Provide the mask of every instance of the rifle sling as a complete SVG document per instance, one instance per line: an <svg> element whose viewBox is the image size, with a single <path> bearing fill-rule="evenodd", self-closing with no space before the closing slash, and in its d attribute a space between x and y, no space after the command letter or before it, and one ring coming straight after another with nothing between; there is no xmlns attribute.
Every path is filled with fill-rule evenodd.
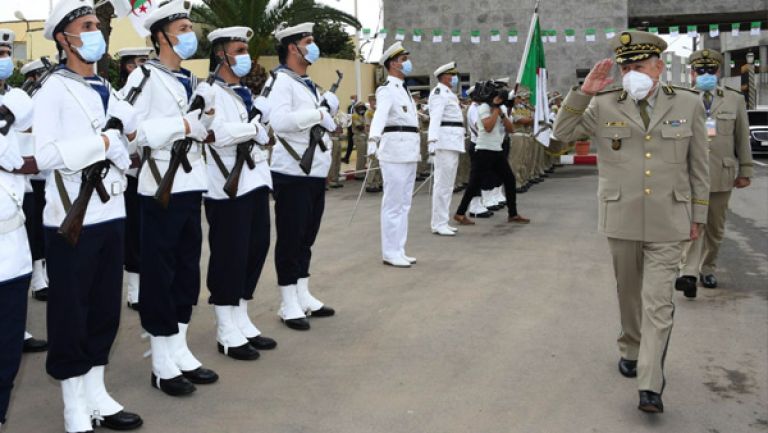
<svg viewBox="0 0 768 433"><path fill-rule="evenodd" d="M148 147L144 147L143 150L142 160L146 161L152 175L157 185L159 185L161 181L161 177L160 172L155 160L151 156L151 149Z"/></svg>
<svg viewBox="0 0 768 433"><path fill-rule="evenodd" d="M216 165L224 178L225 179L229 178L230 173L224 164L219 154L213 147L209 145L208 148L213 159Z"/></svg>
<svg viewBox="0 0 768 433"><path fill-rule="evenodd" d="M71 200L66 190L63 180L63 178L59 170L54 170L54 176L55 182L65 213L69 213L72 206Z"/></svg>
<svg viewBox="0 0 768 433"><path fill-rule="evenodd" d="M292 158L296 160L297 161L301 161L301 157L291 145L286 142L283 138L278 136L275 133L275 136L283 146Z"/></svg>

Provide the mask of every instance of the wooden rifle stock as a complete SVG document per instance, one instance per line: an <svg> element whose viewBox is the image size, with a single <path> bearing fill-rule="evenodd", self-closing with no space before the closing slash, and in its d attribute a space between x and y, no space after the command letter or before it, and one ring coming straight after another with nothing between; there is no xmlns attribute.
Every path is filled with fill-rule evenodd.
<svg viewBox="0 0 768 433"><path fill-rule="evenodd" d="M309 175L313 164L314 156L316 152L316 148L319 146L322 152L326 152L327 148L323 140L326 130L325 128L319 125L316 125L311 128L309 144L302 157L299 163L300 168L305 174ZM343 78L343 74L338 69L336 72L338 77L337 81L332 85L329 91L334 94L339 86ZM330 110L328 103L324 100L322 104L324 106Z"/></svg>
<svg viewBox="0 0 768 433"><path fill-rule="evenodd" d="M88 205L94 191L96 191L101 201L105 203L109 201L110 197L103 184L102 180L109 171L109 161L100 161L89 166L82 170L82 181L79 193L58 229L58 233L73 247L77 245L82 229Z"/></svg>

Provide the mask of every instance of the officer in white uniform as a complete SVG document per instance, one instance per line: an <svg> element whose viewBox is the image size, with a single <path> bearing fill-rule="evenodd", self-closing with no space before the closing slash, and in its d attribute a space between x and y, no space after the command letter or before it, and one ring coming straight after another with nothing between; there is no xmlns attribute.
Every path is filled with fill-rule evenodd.
<svg viewBox="0 0 768 433"><path fill-rule="evenodd" d="M181 61L192 56L197 50L197 40L189 17L191 2L182 0L175 0L161 6L150 13L143 25L149 30L158 58L144 64L151 74L135 105L139 122L137 144L143 161L140 170L138 186L141 226L140 244L141 260L139 310L142 326L150 335L152 359L152 385L171 396L187 395L195 391L195 384L209 384L218 381L218 374L204 367L188 348L186 336L193 309L198 300L200 288L200 260L202 243L201 212L202 195L208 187L208 170L202 158L202 147L214 115L214 90L206 83L197 84L197 78L181 66ZM154 199L159 183L169 166L173 143L184 138L192 138L192 146L187 155L191 168L189 174L180 168L175 176L168 207L164 208ZM138 86L144 77L143 70L137 69L130 75L126 84L127 89ZM198 110L187 113L189 104L198 95L205 101L202 115Z"/></svg>
<svg viewBox="0 0 768 433"><path fill-rule="evenodd" d="M368 144L368 154L378 156L384 184L384 191L381 208L381 221L382 255L384 264L401 268L409 268L417 259L406 255L405 246L407 240L408 218L416 175L417 163L421 160L420 149L419 123L416 105L404 80L413 69L408 53L399 41L384 51L379 63L389 72L388 80L376 90L377 107L371 123Z"/></svg>
<svg viewBox="0 0 768 433"><path fill-rule="evenodd" d="M449 210L457 172L460 154L465 152L464 145L464 129L463 116L457 95L451 90L457 87L459 82L458 71L455 61L438 67L433 73L439 82L431 93L428 102L429 106L430 120L428 134L428 152L433 155L434 173L434 189L432 197L432 208L431 229L434 234L445 236L454 236L458 229L447 224L450 218Z"/></svg>
<svg viewBox="0 0 768 433"><path fill-rule="evenodd" d="M137 429L144 421L137 415L127 411L107 393L104 382L104 368L109 360L109 353L117 333L120 315L125 209L122 195L125 188L125 171L130 165L126 138L135 136L136 116L130 104L115 98L108 81L94 75L94 65L104 54L106 47L91 0L59 0L44 26L44 37L55 42L58 50L67 53L66 64L59 67L36 94L33 127L35 142L35 156L39 169L51 171L46 183L46 203L43 215L46 257L50 283L47 313L49 347L46 369L49 375L60 381L64 403L64 423L66 432L92 431L92 420L97 420L105 427L123 430ZM73 247L57 230L81 191L84 169L107 160L111 163L102 181L110 200L103 202L96 193L90 198L79 239ZM125 134L116 129L102 130L110 117L121 119Z"/></svg>
<svg viewBox="0 0 768 433"><path fill-rule="evenodd" d="M270 123L277 139L271 161L271 167L274 192L276 230L275 263L282 299L279 316L288 327L297 330L308 330L310 326L306 316L322 317L334 315L334 310L315 298L309 291L311 248L318 234L325 204L325 184L330 165L332 142L328 134L337 128L333 118L338 110L338 99L330 91L321 95L316 85L307 74L307 68L319 59L320 53L312 34L314 23L305 23L292 27L279 26L274 37L279 41L278 54L280 62L274 84L269 80L266 86L273 86L267 102ZM327 130L322 139L327 151L317 147L310 172L306 174L300 169L299 161L308 147L311 129L317 125Z"/></svg>
<svg viewBox="0 0 768 433"><path fill-rule="evenodd" d="M269 249L270 235L269 197L272 187L267 152L260 147L269 141L266 131L259 122L259 116L249 119L253 106L253 96L250 90L240 83L240 79L251 71L251 58L248 52L248 42L253 36L252 29L245 27L230 27L212 31L208 36L212 48L210 70L221 64L214 88L216 116L212 125L215 141L209 144L207 163L208 175L208 192L204 195L206 216L210 227L209 232L210 257L206 282L210 291L209 303L214 305L217 323L217 339L219 352L238 360L256 360L259 356L258 349L265 350L276 348L275 340L263 336L250 320L247 311L248 302L252 299ZM234 199L224 192L225 183L235 164L238 152L248 152L256 166L252 168L243 163Z"/></svg>
<svg viewBox="0 0 768 433"><path fill-rule="evenodd" d="M124 194L126 210L125 259L124 268L128 290L126 297L126 302L129 308L138 311L139 305L139 281L140 247L139 241L140 237L138 188L137 169L133 167L126 172L127 178L127 188ZM124 97L130 90L125 84L130 74L141 65L145 64L153 50L149 47L134 47L119 50L117 54L119 58L119 83L122 88L119 96ZM132 158L138 157L132 154Z"/></svg>

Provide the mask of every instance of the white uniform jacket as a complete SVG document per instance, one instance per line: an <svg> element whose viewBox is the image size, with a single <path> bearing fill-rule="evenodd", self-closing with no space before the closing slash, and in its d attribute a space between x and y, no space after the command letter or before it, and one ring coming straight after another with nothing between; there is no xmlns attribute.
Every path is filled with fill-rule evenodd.
<svg viewBox="0 0 768 433"><path fill-rule="evenodd" d="M95 90L79 75L63 68L56 71L36 94L34 100L35 110L33 124L35 143L35 155L39 170L51 170L46 180L45 196L46 202L43 214L43 224L47 227L59 227L66 214L56 182L56 171L60 174L70 202L74 202L78 195L82 181L81 170L96 162L105 160L106 153L101 131L107 121L101 95ZM127 183L124 173L112 165L103 183L111 199L104 204L95 192L90 199L84 221L85 226L126 217L123 195ZM110 92L110 102L116 101L109 85L105 82L107 88ZM109 144L127 146L127 141Z"/></svg>
<svg viewBox="0 0 768 433"><path fill-rule="evenodd" d="M436 141L431 150L445 150L456 151L462 153L465 151L464 140L465 134L463 120L463 115L460 107L458 98L454 92L447 86L440 82L430 93L428 103L430 118L428 133L428 142Z"/></svg>
<svg viewBox="0 0 768 433"><path fill-rule="evenodd" d="M0 170L0 284L18 277L30 274L32 270L32 260L26 231L24 223L24 215L22 207L26 180L24 175L14 174ZM0 135L0 155L4 154L11 146L17 146L13 137L15 131L9 131L8 137Z"/></svg>
<svg viewBox="0 0 768 433"><path fill-rule="evenodd" d="M150 77L134 105L137 114L138 124L136 143L140 155L145 147L151 148L151 157L155 160L161 176L165 174L169 164L173 142L185 138L185 129L183 117L186 113L190 102L184 85L180 83L173 72L156 60L150 60L145 64L150 72ZM203 191L207 189L207 169L202 158L203 144L194 141L187 156L192 169L188 174L180 167L175 176L172 193ZM157 191L158 185L151 172L148 162L144 162L141 168L138 186L138 194L145 196L154 196ZM128 92L132 87L138 86L144 75L138 67L128 78L124 91ZM192 88L196 87L197 79L192 75Z"/></svg>
<svg viewBox="0 0 768 433"><path fill-rule="evenodd" d="M408 163L421 161L420 144L420 134L416 132L383 132L387 126L420 128L416 106L409 92L403 85L403 80L390 76L386 82L376 90L376 109L371 124L369 138L380 139L377 150L376 155L380 161L394 163Z"/></svg>
<svg viewBox="0 0 768 433"><path fill-rule="evenodd" d="M271 171L292 176L308 176L299 168L299 161L290 155L280 140L285 140L301 158L308 146L311 128L321 122L321 116L329 115L320 111L322 98L306 84L302 82L302 78L287 68L278 68L274 85L268 99L270 125L278 138L272 154ZM315 153L309 177L326 178L330 167L332 142L327 132L323 138L327 151L323 153L318 146ZM270 86L271 79L265 85Z"/></svg>
<svg viewBox="0 0 768 433"><path fill-rule="evenodd" d="M235 163L237 144L254 139L261 144L265 144L269 140L266 131L260 124L249 123L249 114L241 97L224 82L217 81L215 87L215 117L211 127L215 137L215 142L209 144L218 155L227 170L231 171ZM237 197L242 196L258 188L266 186L271 189L272 185L269 166L267 161L268 153L258 146L253 146L251 155L256 165L254 169L250 169L245 163L239 179ZM207 161L208 177L208 190L204 197L211 199L221 200L229 198L223 190L226 180L212 155L208 155Z"/></svg>

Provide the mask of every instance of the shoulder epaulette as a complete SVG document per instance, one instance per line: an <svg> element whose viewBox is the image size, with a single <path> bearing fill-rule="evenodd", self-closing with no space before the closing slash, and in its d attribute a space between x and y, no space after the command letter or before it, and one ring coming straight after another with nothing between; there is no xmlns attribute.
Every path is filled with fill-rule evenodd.
<svg viewBox="0 0 768 433"><path fill-rule="evenodd" d="M437 86L434 90L434 94L439 95L440 93L440 88L438 87Z"/></svg>
<svg viewBox="0 0 768 433"><path fill-rule="evenodd" d="M388 86L389 82L387 79L382 85L383 86Z"/></svg>
<svg viewBox="0 0 768 433"><path fill-rule="evenodd" d="M620 87L616 87L614 88L600 91L595 94L597 95L607 94L611 93L624 90Z"/></svg>
<svg viewBox="0 0 768 433"><path fill-rule="evenodd" d="M673 95L675 89L680 90L684 90L693 93L697 95L701 92L700 91L692 88L684 87L673 85L665 85L661 88L664 89L665 93L669 95L670 93L667 93L667 89L668 87Z"/></svg>

